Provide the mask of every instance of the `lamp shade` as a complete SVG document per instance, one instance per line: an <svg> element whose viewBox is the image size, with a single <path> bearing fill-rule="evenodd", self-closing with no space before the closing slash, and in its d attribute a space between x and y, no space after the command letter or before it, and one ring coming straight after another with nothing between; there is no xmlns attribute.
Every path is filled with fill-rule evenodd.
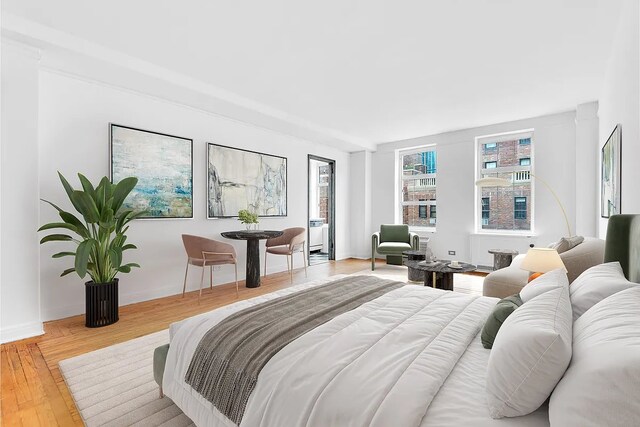
<svg viewBox="0 0 640 427"><path fill-rule="evenodd" d="M474 184L479 187L507 187L513 185L510 181L506 179L497 177L486 177L478 179Z"/></svg>
<svg viewBox="0 0 640 427"><path fill-rule="evenodd" d="M545 273L556 269L561 268L566 272L566 268L556 249L544 248L530 248L521 264L520 268L532 272Z"/></svg>

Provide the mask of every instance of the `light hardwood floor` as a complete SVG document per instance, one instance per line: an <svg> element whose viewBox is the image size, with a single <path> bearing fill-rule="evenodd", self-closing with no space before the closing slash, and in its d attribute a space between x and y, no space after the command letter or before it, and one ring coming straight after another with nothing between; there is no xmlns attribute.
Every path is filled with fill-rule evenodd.
<svg viewBox="0 0 640 427"><path fill-rule="evenodd" d="M184 298L177 295L120 307L120 321L113 325L96 329L85 328L83 315L45 323L45 335L2 345L0 373L1 378L0 425L4 427L15 426L33 427L38 426L81 426L83 423L58 368L58 361L166 329L173 322L237 301L234 283L214 287L212 291L207 288L203 293L201 304L197 303L197 292L188 293ZM308 280L338 274L349 274L369 268L371 261L350 259L311 266L306 280L303 269L294 271L293 285ZM249 289L241 283L239 299L246 299L290 286L288 273L284 272L263 277L261 288ZM178 293L181 289L180 283L175 285Z"/></svg>

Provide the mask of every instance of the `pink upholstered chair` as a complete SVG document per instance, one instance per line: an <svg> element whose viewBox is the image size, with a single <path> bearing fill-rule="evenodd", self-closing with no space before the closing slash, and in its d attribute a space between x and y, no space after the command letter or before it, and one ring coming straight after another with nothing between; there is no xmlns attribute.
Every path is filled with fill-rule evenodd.
<svg viewBox="0 0 640 427"><path fill-rule="evenodd" d="M283 255L287 256L287 260L288 270L290 274L290 279L292 282L293 268L293 254L300 251L303 255L303 260L305 272L305 278L307 275L307 269L305 245L306 237L306 229L303 227L295 227L283 230L283 235L275 238L267 239L266 243L264 275L266 276L267 272L267 254Z"/></svg>
<svg viewBox="0 0 640 427"><path fill-rule="evenodd" d="M205 267L209 266L210 272L210 287L212 290L213 284L213 266L217 265L232 264L235 266L235 273L236 293L238 297L238 282L237 259L235 249L232 245L214 240L192 235L183 234L182 239L188 257L183 288L183 298L186 290L186 283L189 265L202 267L202 272L198 299L201 298Z"/></svg>

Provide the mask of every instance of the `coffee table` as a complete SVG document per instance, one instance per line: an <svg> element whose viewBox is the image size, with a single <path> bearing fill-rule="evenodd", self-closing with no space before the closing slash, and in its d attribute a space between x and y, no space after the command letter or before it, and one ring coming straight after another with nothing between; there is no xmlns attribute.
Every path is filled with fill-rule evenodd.
<svg viewBox="0 0 640 427"><path fill-rule="evenodd" d="M425 251L413 250L403 251L403 256L405 256L404 265L407 265L407 261L424 261L426 256ZM420 270L415 269L411 268L408 268L408 280L413 281L422 281L424 273Z"/></svg>
<svg viewBox="0 0 640 427"><path fill-rule="evenodd" d="M450 260L439 260L432 263L427 263L423 261L406 261L406 265L411 269L417 270L422 272L424 281L424 286L428 286L440 289L453 291L453 277L454 273L460 273L473 271L477 270L477 266L472 264L461 262L459 264L460 268L455 268L449 267Z"/></svg>

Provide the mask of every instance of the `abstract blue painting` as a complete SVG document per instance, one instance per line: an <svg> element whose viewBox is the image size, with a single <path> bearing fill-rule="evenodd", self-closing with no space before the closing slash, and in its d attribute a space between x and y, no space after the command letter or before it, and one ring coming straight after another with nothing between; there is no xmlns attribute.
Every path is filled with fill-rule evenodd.
<svg viewBox="0 0 640 427"><path fill-rule="evenodd" d="M127 177L133 176L138 178L138 183L125 201L124 206L138 210L145 210L149 212L142 218L193 218L193 179L192 156L193 141L189 139L111 124L111 179L114 184Z"/></svg>
<svg viewBox="0 0 640 427"><path fill-rule="evenodd" d="M208 148L208 218L233 217L237 216L239 210L246 209L263 217L268 216L287 216L287 158L213 144L209 143Z"/></svg>

